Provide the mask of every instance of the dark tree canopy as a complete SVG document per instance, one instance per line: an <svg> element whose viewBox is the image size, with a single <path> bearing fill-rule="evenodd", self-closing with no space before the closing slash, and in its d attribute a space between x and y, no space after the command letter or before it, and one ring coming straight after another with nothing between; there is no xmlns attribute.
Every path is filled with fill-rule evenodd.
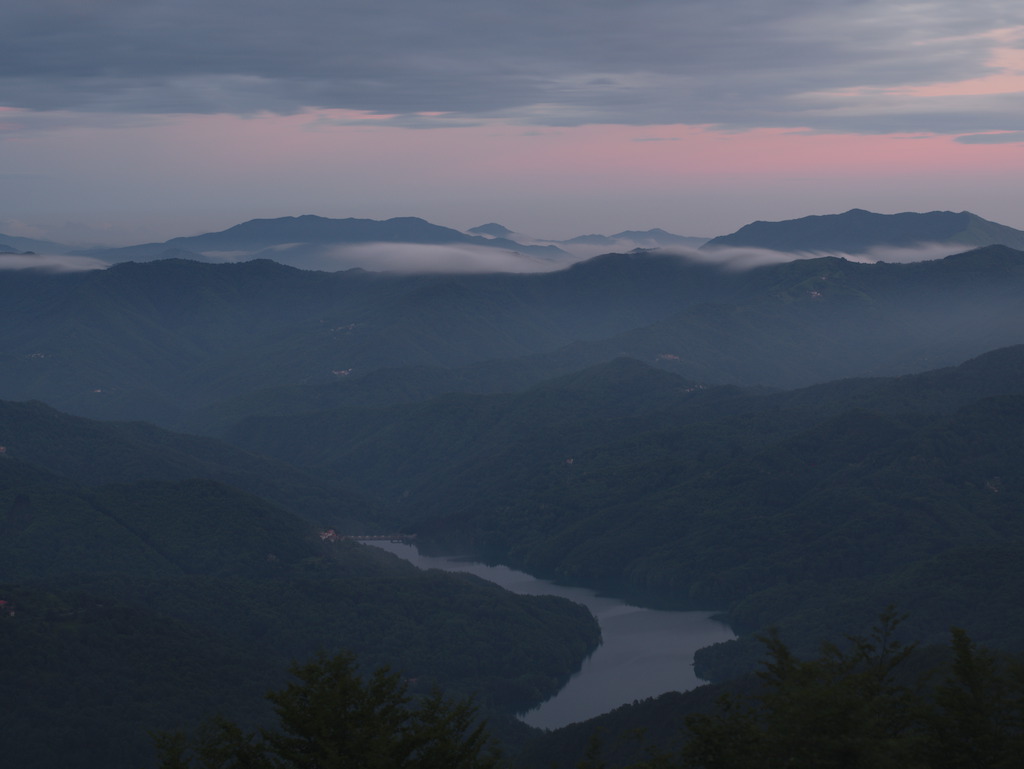
<svg viewBox="0 0 1024 769"><path fill-rule="evenodd" d="M692 769L887 769L1006 769L1019 766L1024 750L1024 679L1019 665L978 649L961 629L952 630L951 661L939 684L903 671L915 647L900 642L896 631L901 619L890 609L867 637L851 637L848 649L826 643L818 659L798 660L776 636L765 637L769 657L760 675L763 686L760 694L750 700L724 699L717 713L692 715L686 719L691 737L679 758L660 757L664 764Z"/></svg>
<svg viewBox="0 0 1024 769"><path fill-rule="evenodd" d="M475 708L470 700L451 701L438 692L417 700L410 696L399 675L381 667L367 677L361 676L354 656L345 652L332 656L321 655L309 663L292 667L296 680L284 688L267 694L277 714L278 726L249 733L224 718L211 720L192 741L179 733L158 736L158 745L162 758L160 769L405 769L488 769L498 763L483 723L478 722Z"/></svg>

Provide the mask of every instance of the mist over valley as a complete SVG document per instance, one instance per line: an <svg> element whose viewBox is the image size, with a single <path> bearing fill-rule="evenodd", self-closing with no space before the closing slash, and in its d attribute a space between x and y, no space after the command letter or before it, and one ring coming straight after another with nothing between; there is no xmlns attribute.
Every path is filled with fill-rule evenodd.
<svg viewBox="0 0 1024 769"><path fill-rule="evenodd" d="M908 615L899 630L939 661L953 624L999 656L1024 653L1022 585L1024 477L1024 233L964 212L885 215L854 209L842 214L751 224L729 235L703 239L651 229L544 242L492 222L463 232L411 217L374 220L305 216L250 220L224 231L126 247L82 249L0 235L0 618L5 665L0 666L0 697L19 704L0 747L25 767L57 767L90 735L81 766L113 769L154 763L150 730L192 729L218 711L253 729L274 715L261 693L285 683L289 663L345 648L358 656L363 672L384 664L399 672L418 702L434 688L475 698L512 767L578 765L597 729L614 739L647 725L656 746L667 746L684 713L708 712L718 691L748 685L765 654L759 638L774 628L796 656L811 658L825 641L861 631L891 605ZM404 536L425 553L468 556L657 610L714 612L737 636L696 652L695 671L708 686L646 700L550 733L532 729L515 718L557 693L602 643L600 625L586 608L562 598L513 594L468 575L423 572L348 535ZM615 758L621 767L642 760L638 745Z"/></svg>
<svg viewBox="0 0 1024 769"><path fill-rule="evenodd" d="M1024 442L1024 217L1021 210L1024 7L1018 0L809 2L616 0L582 3L267 0L77 2L6 3L0 81L0 765L24 769L947 769L1019 767L1024 751Z"/></svg>

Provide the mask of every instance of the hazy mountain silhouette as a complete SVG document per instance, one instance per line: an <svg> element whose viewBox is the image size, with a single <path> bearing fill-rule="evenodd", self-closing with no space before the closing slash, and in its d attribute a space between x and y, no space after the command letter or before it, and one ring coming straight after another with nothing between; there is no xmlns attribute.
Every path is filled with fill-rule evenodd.
<svg viewBox="0 0 1024 769"><path fill-rule="evenodd" d="M494 221L463 232L415 217L399 217L383 220L349 218L337 219L311 215L250 220L222 231L118 248L96 248L72 252L110 262L141 261L177 257L210 262L266 258L303 269L335 271L357 266L369 269L394 269L391 264L375 268L372 257L355 264L345 262L343 248L379 244L491 249L552 263L563 262L574 252L576 257L598 255L600 249L625 252L635 249L712 249L730 247L759 248L789 253L825 253L856 254L883 247L904 248L936 244L967 247L997 244L1024 249L1024 232L965 212L877 214L857 208L844 213L775 222L756 221L735 232L710 239L677 235L658 228L647 230L625 230L612 235L590 234L563 240L545 240L525 237ZM0 235L0 241L15 249L57 254L73 251L66 245ZM416 254L402 269L416 271L418 257L427 269L437 252ZM502 271L499 262L491 271Z"/></svg>
<svg viewBox="0 0 1024 769"><path fill-rule="evenodd" d="M675 235L659 228L644 231L628 230L608 236L596 234L585 235L558 242L564 245L592 245L613 248L619 248L625 243L631 243L634 247L649 248L681 247L694 248L706 243L708 238Z"/></svg>
<svg viewBox="0 0 1024 769"><path fill-rule="evenodd" d="M172 239L161 243L151 243L113 249L91 250L82 253L112 262L141 261L163 258L168 250L201 255L197 259L207 261L239 260L254 258L270 258L302 268L323 269L324 263L308 261L323 256L325 248L361 244L382 243L480 247L520 253L545 259L556 259L569 256L554 245L523 245L507 239L470 235L414 217L403 217L381 220L348 218L334 219L311 215L250 220L222 231Z"/></svg>
<svg viewBox="0 0 1024 769"><path fill-rule="evenodd" d="M381 409L344 409L289 417L249 419L239 425L232 438L251 450L282 458L380 497L406 525L453 548L476 547L503 561L558 578L605 586L617 592L650 590L677 601L729 606L742 630L753 633L780 622L802 633L800 647L813 649L823 628L834 634L853 616L869 621L873 608L897 600L914 612L915 632L939 642L959 615L987 642L1018 650L1024 642L1024 612L1018 602L1024 524L1016 513L1024 496L1020 431L1024 421L1024 346L1016 345L946 369L899 377L841 381L780 394L735 387L706 387L622 358L512 394L477 396L451 394L417 404Z"/></svg>
<svg viewBox="0 0 1024 769"><path fill-rule="evenodd" d="M486 691L488 714L526 711L558 690L599 642L599 627L584 607L555 597L517 596L485 581L421 570L375 548L319 536L321 529L262 496L270 488L282 493L289 508L309 513L303 498L321 484L293 470L204 439L165 433L149 425L93 422L61 414L38 403L0 403L0 621L3 625L0 691L5 728L0 730L0 749L8 765L36 769L64 766L111 769L158 765L152 754L152 732L192 726L218 712L238 712L251 721L266 689L283 683L288 664L326 649L350 649L373 667L386 664L419 681L424 694L436 685L466 694ZM337 512L354 507L364 516L367 508L335 493L319 495ZM484 606L488 620L476 623ZM289 476L299 483L277 484Z"/></svg>
<svg viewBox="0 0 1024 769"><path fill-rule="evenodd" d="M577 236L566 240L542 241L568 247L579 246L592 246L615 250L631 250L635 248L655 248L676 247L695 248L706 242L707 238L675 235L659 228L644 231L628 230L611 235L591 234ZM507 238L514 239L523 236L500 224L489 223L471 229L466 232L496 238Z"/></svg>
<svg viewBox="0 0 1024 769"><path fill-rule="evenodd" d="M416 531L420 543L453 546L570 583L726 612L742 640L701 656L698 669L716 677L742 666L757 634L774 625L805 648L869 621L889 602L912 613L912 632L931 642L955 625L1003 651L1023 649L1024 469L1024 251L1002 244L955 248L943 259L900 264L820 256L734 270L723 257L682 248L608 253L544 274L418 274L362 270L316 272L249 255L307 258L353 243L447 247L454 232L413 218L380 221L292 217L248 222L218 233L137 246L135 262L74 274L10 269L0 282L0 398L40 402L0 404L0 565L5 571L2 599L18 606L5 649L9 672L0 688L19 720L10 742L30 731L41 746L55 734L119 734L132 720L108 707L110 690L142 714L158 687L176 695L161 705L175 724L182 692L198 709L208 685L220 693L320 644L345 644L424 679L453 680L514 707L544 698L597 642L591 627L564 604L523 623L546 602L512 599L475 581L420 574L348 542L329 552L306 521L368 521L383 531ZM817 229L818 242L846 242L843 251L1018 232L964 213L880 215L856 211L777 224ZM222 438L175 435L140 422L95 422L82 418L141 419ZM494 249L495 238L462 234L461 247ZM500 601L511 621L498 627L490 617ZM609 237L674 237L656 230ZM162 716L132 730L138 741Z"/></svg>
<svg viewBox="0 0 1024 769"><path fill-rule="evenodd" d="M1024 253L1002 246L991 246L937 260L907 264L865 264L833 257L799 260L741 271L654 252L602 256L547 274L395 275L358 271L321 273L295 269L266 260L214 265L179 259L116 265L106 270L59 276L12 271L0 286L0 398L41 398L58 408L94 418L144 419L177 426L184 413L271 388L336 385L342 394L351 382L377 371L393 370L392 383L379 392L433 394L440 388L497 390L519 387L627 354L703 383L796 387L843 377L905 373L943 366L1024 339ZM407 373L418 366L442 372L440 376Z"/></svg>
<svg viewBox="0 0 1024 769"><path fill-rule="evenodd" d="M934 211L927 213L908 212L890 215L879 214L860 209L853 209L841 214L802 217L798 219L774 222L758 221L744 226L732 234L713 238L704 245L705 250L723 247L753 247L785 252L827 252L857 254L882 246L911 247L923 244L960 244L968 246L1004 245L1019 249L1024 247L1024 232L982 218L969 212Z"/></svg>
<svg viewBox="0 0 1024 769"><path fill-rule="evenodd" d="M73 250L69 246L51 241L10 235L0 233L0 252L17 253L29 251L37 253L54 254L65 253Z"/></svg>
<svg viewBox="0 0 1024 769"><path fill-rule="evenodd" d="M498 223L490 223L471 228L466 231L471 234L490 237L505 238L511 238L515 235L514 231Z"/></svg>

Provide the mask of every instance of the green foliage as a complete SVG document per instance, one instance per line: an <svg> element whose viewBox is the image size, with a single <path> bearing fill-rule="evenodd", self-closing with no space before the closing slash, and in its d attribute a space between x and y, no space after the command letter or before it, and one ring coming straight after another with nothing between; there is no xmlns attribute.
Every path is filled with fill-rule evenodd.
<svg viewBox="0 0 1024 769"><path fill-rule="evenodd" d="M291 670L297 680L268 695L277 716L277 727L250 733L222 718L209 722L191 747L181 734L161 735L157 742L162 755L160 769L183 769L194 765L202 769L342 769L349 766L367 769L489 769L498 763L483 723L477 719L475 706L468 700L450 701L437 690L415 701L399 676L381 667L367 677L361 677L354 656L342 653L330 657L323 655Z"/></svg>

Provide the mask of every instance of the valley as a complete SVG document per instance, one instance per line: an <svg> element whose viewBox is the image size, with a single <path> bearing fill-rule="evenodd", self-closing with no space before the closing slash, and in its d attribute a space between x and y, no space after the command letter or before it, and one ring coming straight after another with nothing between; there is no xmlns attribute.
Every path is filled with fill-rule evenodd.
<svg viewBox="0 0 1024 769"><path fill-rule="evenodd" d="M700 648L730 639L734 636L725 624L716 620L710 612L684 612L646 609L585 589L556 584L503 566L491 566L462 558L425 556L411 544L380 542L374 545L395 554L420 568L475 574L516 594L537 595L556 595L586 606L601 625L601 644L587 659L578 673L552 698L519 717L533 727L551 730L598 716L630 702L651 698L669 691L689 690L702 684L692 670L694 653Z"/></svg>
<svg viewBox="0 0 1024 769"><path fill-rule="evenodd" d="M577 766L596 722L656 727L657 735L761 667L771 631L801 658L812 658L822 643L865 628L890 605L908 614L901 630L930 651L942 648L954 624L1000 655L1024 652L1022 584L1024 476L1024 254L1010 229L960 214L882 219L875 240L847 225L872 219L857 211L741 231L743 242L647 248L572 261L549 250L528 255L549 262L537 271L314 270L298 257L323 252L352 220L257 220L221 233L80 258L114 260L102 270L9 269L0 273L0 690L11 729L0 748L26 769L50 769L78 751L85 769L152 765L151 730L191 729L218 711L254 728L269 717L262 693L284 681L289 665L323 651L352 651L366 671L387 664L424 696L436 685L457 696L473 695L512 762L555 744L554 766ZM472 576L420 570L374 547L320 536L326 529L343 534L410 534L423 553L467 555L648 609L721 615L731 628L696 652L694 673L712 684L678 696L648 693L605 716L544 733L514 718L557 693L601 646L601 628L590 610L565 598L515 595ZM439 247L511 248L458 239L421 219L357 224L379 242ZM882 236L894 247L943 240L964 246L936 258L909 262L868 261L838 249L877 247ZM774 258L742 267L721 249L794 247L822 236L823 218L837 251ZM285 238L317 247L291 250L297 266L268 259ZM209 254L248 248L245 259L218 262ZM507 237L496 226L469 238Z"/></svg>

